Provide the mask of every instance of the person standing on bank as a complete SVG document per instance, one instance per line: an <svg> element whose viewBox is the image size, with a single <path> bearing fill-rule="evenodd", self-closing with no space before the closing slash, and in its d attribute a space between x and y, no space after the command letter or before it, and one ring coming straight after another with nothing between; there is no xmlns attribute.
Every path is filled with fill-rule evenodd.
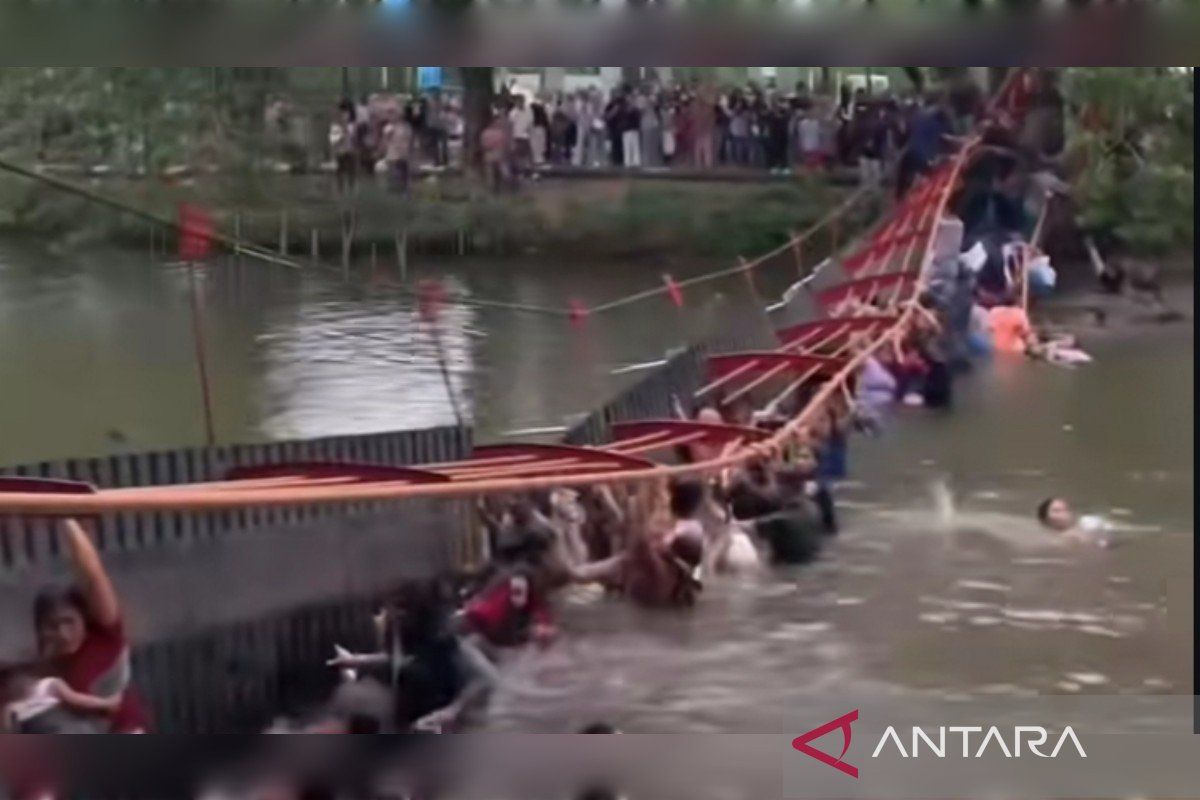
<svg viewBox="0 0 1200 800"><path fill-rule="evenodd" d="M118 597L98 552L88 533L78 521L66 518L61 524L61 532L75 576L75 584L65 589L47 589L39 593L35 600L33 612L38 652L50 674L59 678L72 690L101 698L121 698L103 724L101 732L122 733L146 733L148 722L142 706L131 687L131 654Z"/></svg>

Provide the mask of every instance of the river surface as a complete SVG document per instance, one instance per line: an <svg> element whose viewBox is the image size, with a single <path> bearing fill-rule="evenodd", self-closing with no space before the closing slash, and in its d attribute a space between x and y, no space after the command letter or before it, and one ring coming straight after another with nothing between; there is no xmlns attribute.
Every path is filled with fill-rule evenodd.
<svg viewBox="0 0 1200 800"><path fill-rule="evenodd" d="M809 705L911 696L953 699L964 694L1021 697L1045 694L1192 694L1193 435L1193 352L1191 323L1176 328L1086 339L1096 363L1073 371L1019 360L999 360L958 383L955 411L946 415L903 409L877 440L855 439L851 453L852 480L839 491L845 529L817 564L752 580L713 584L691 613L644 613L617 601L580 594L567 607L567 640L543 656L524 655L510 666L519 683L570 690L566 700L502 693L485 724L492 729L562 731L596 719L607 719L630 731L752 732L796 730L797 712ZM1112 550L1059 546L1033 520L1035 504L1054 493L1125 528Z"/></svg>
<svg viewBox="0 0 1200 800"><path fill-rule="evenodd" d="M4 385L0 465L202 444L204 434L185 268L149 258L147 253L100 250L59 254L34 241L0 237L0 385ZM370 280L370 264L357 265L350 279L313 270L303 273L247 260L240 268L226 259L205 267L200 281L217 442L244 443L427 427L455 422L433 333L419 322L412 300ZM712 291L688 293L686 314L660 296L572 327L565 318L462 305L447 307L438 328L450 382L463 415L474 420L478 438L491 439L513 430L559 426L575 415L587 413L637 374L612 372L662 357L665 351L728 328L729 320L756 314L749 285L740 277L712 284ZM531 259L501 261L465 259L413 266L408 277L445 276L448 290L476 297L564 309L575 299L590 306L661 283L664 271L680 279L714 266L691 263L562 263ZM757 291L774 298L795 275L793 265L761 276ZM378 276L394 280L397 268L391 262L378 268Z"/></svg>
<svg viewBox="0 0 1200 800"><path fill-rule="evenodd" d="M1009 359L981 365L960 383L952 414L902 409L878 439L855 438L851 453L852 481L838 490L844 529L817 564L740 583L713 581L690 613L644 613L585 591L563 602L565 638L544 654L525 653L504 667L520 683L552 690L531 696L500 691L480 724L487 729L559 732L602 717L630 731L771 731L787 729L782 716L816 697L971 692L990 694L1191 692L1193 520L1193 333L1189 321L1091 336L1084 341L1097 362L1074 371ZM134 254L56 255L28 242L0 240L0 380L5 386L0 461L12 462L196 443L200 437L184 272ZM432 338L416 324L412 304L378 287L296 275L274 268L222 266L208 269L203 284L220 438L246 441L372 431L453 422ZM714 330L754 308L749 289L740 279L693 297L683 313L661 299L574 329L560 320L503 311L452 307L441 326L455 391L486 439L516 428L554 425L597 404L630 377L611 373ZM683 277L701 266L463 262L453 265L452 285L477 295L562 307L572 298L594 303L654 283L665 269ZM1113 550L1063 549L1031 521L1037 501L1055 493L1124 527Z"/></svg>

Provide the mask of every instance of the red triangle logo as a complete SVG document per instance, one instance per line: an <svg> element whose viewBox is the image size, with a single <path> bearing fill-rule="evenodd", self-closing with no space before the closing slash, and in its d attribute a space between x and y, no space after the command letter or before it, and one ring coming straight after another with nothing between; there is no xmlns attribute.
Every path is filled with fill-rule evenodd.
<svg viewBox="0 0 1200 800"><path fill-rule="evenodd" d="M843 761L851 743L852 735L851 724L859 719L858 709L811 730L794 739L792 743L793 748L856 779L860 776L857 767ZM843 737L843 746L841 752L837 758L813 747L808 743L821 738L836 730L841 730Z"/></svg>

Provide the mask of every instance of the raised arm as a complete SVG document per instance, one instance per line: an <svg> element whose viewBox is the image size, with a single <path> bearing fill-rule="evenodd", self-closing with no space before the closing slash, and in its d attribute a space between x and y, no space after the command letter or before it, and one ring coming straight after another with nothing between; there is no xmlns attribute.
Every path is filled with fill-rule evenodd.
<svg viewBox="0 0 1200 800"><path fill-rule="evenodd" d="M111 697L102 697L76 691L71 688L61 679L53 679L52 692L60 701L66 707L73 710L92 713L112 713L118 708L122 700L123 694L119 693Z"/></svg>
<svg viewBox="0 0 1200 800"><path fill-rule="evenodd" d="M88 533L77 520L69 518L62 521L62 529L77 579L93 623L105 628L115 627L120 621L120 607L118 597L98 552Z"/></svg>

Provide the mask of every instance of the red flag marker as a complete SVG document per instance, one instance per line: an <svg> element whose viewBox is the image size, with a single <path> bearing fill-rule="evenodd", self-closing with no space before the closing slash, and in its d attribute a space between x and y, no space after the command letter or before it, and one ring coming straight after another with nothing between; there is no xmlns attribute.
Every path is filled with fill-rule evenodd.
<svg viewBox="0 0 1200 800"><path fill-rule="evenodd" d="M440 315L445 298L445 291L440 281L433 279L422 280L418 285L418 305L421 318L426 322L436 322Z"/></svg>
<svg viewBox="0 0 1200 800"><path fill-rule="evenodd" d="M681 288L669 274L664 274L663 277L667 290L669 296L673 304L677 307L682 308L684 304Z"/></svg>
<svg viewBox="0 0 1200 800"><path fill-rule="evenodd" d="M571 299L569 307L569 318L572 325L576 327L583 327L589 314L588 308L580 301L576 299Z"/></svg>
<svg viewBox="0 0 1200 800"><path fill-rule="evenodd" d="M179 240L179 258L186 262L200 261L208 257L211 251L214 229L212 218L208 211L193 204L184 203L179 206L178 222L180 231Z"/></svg>

